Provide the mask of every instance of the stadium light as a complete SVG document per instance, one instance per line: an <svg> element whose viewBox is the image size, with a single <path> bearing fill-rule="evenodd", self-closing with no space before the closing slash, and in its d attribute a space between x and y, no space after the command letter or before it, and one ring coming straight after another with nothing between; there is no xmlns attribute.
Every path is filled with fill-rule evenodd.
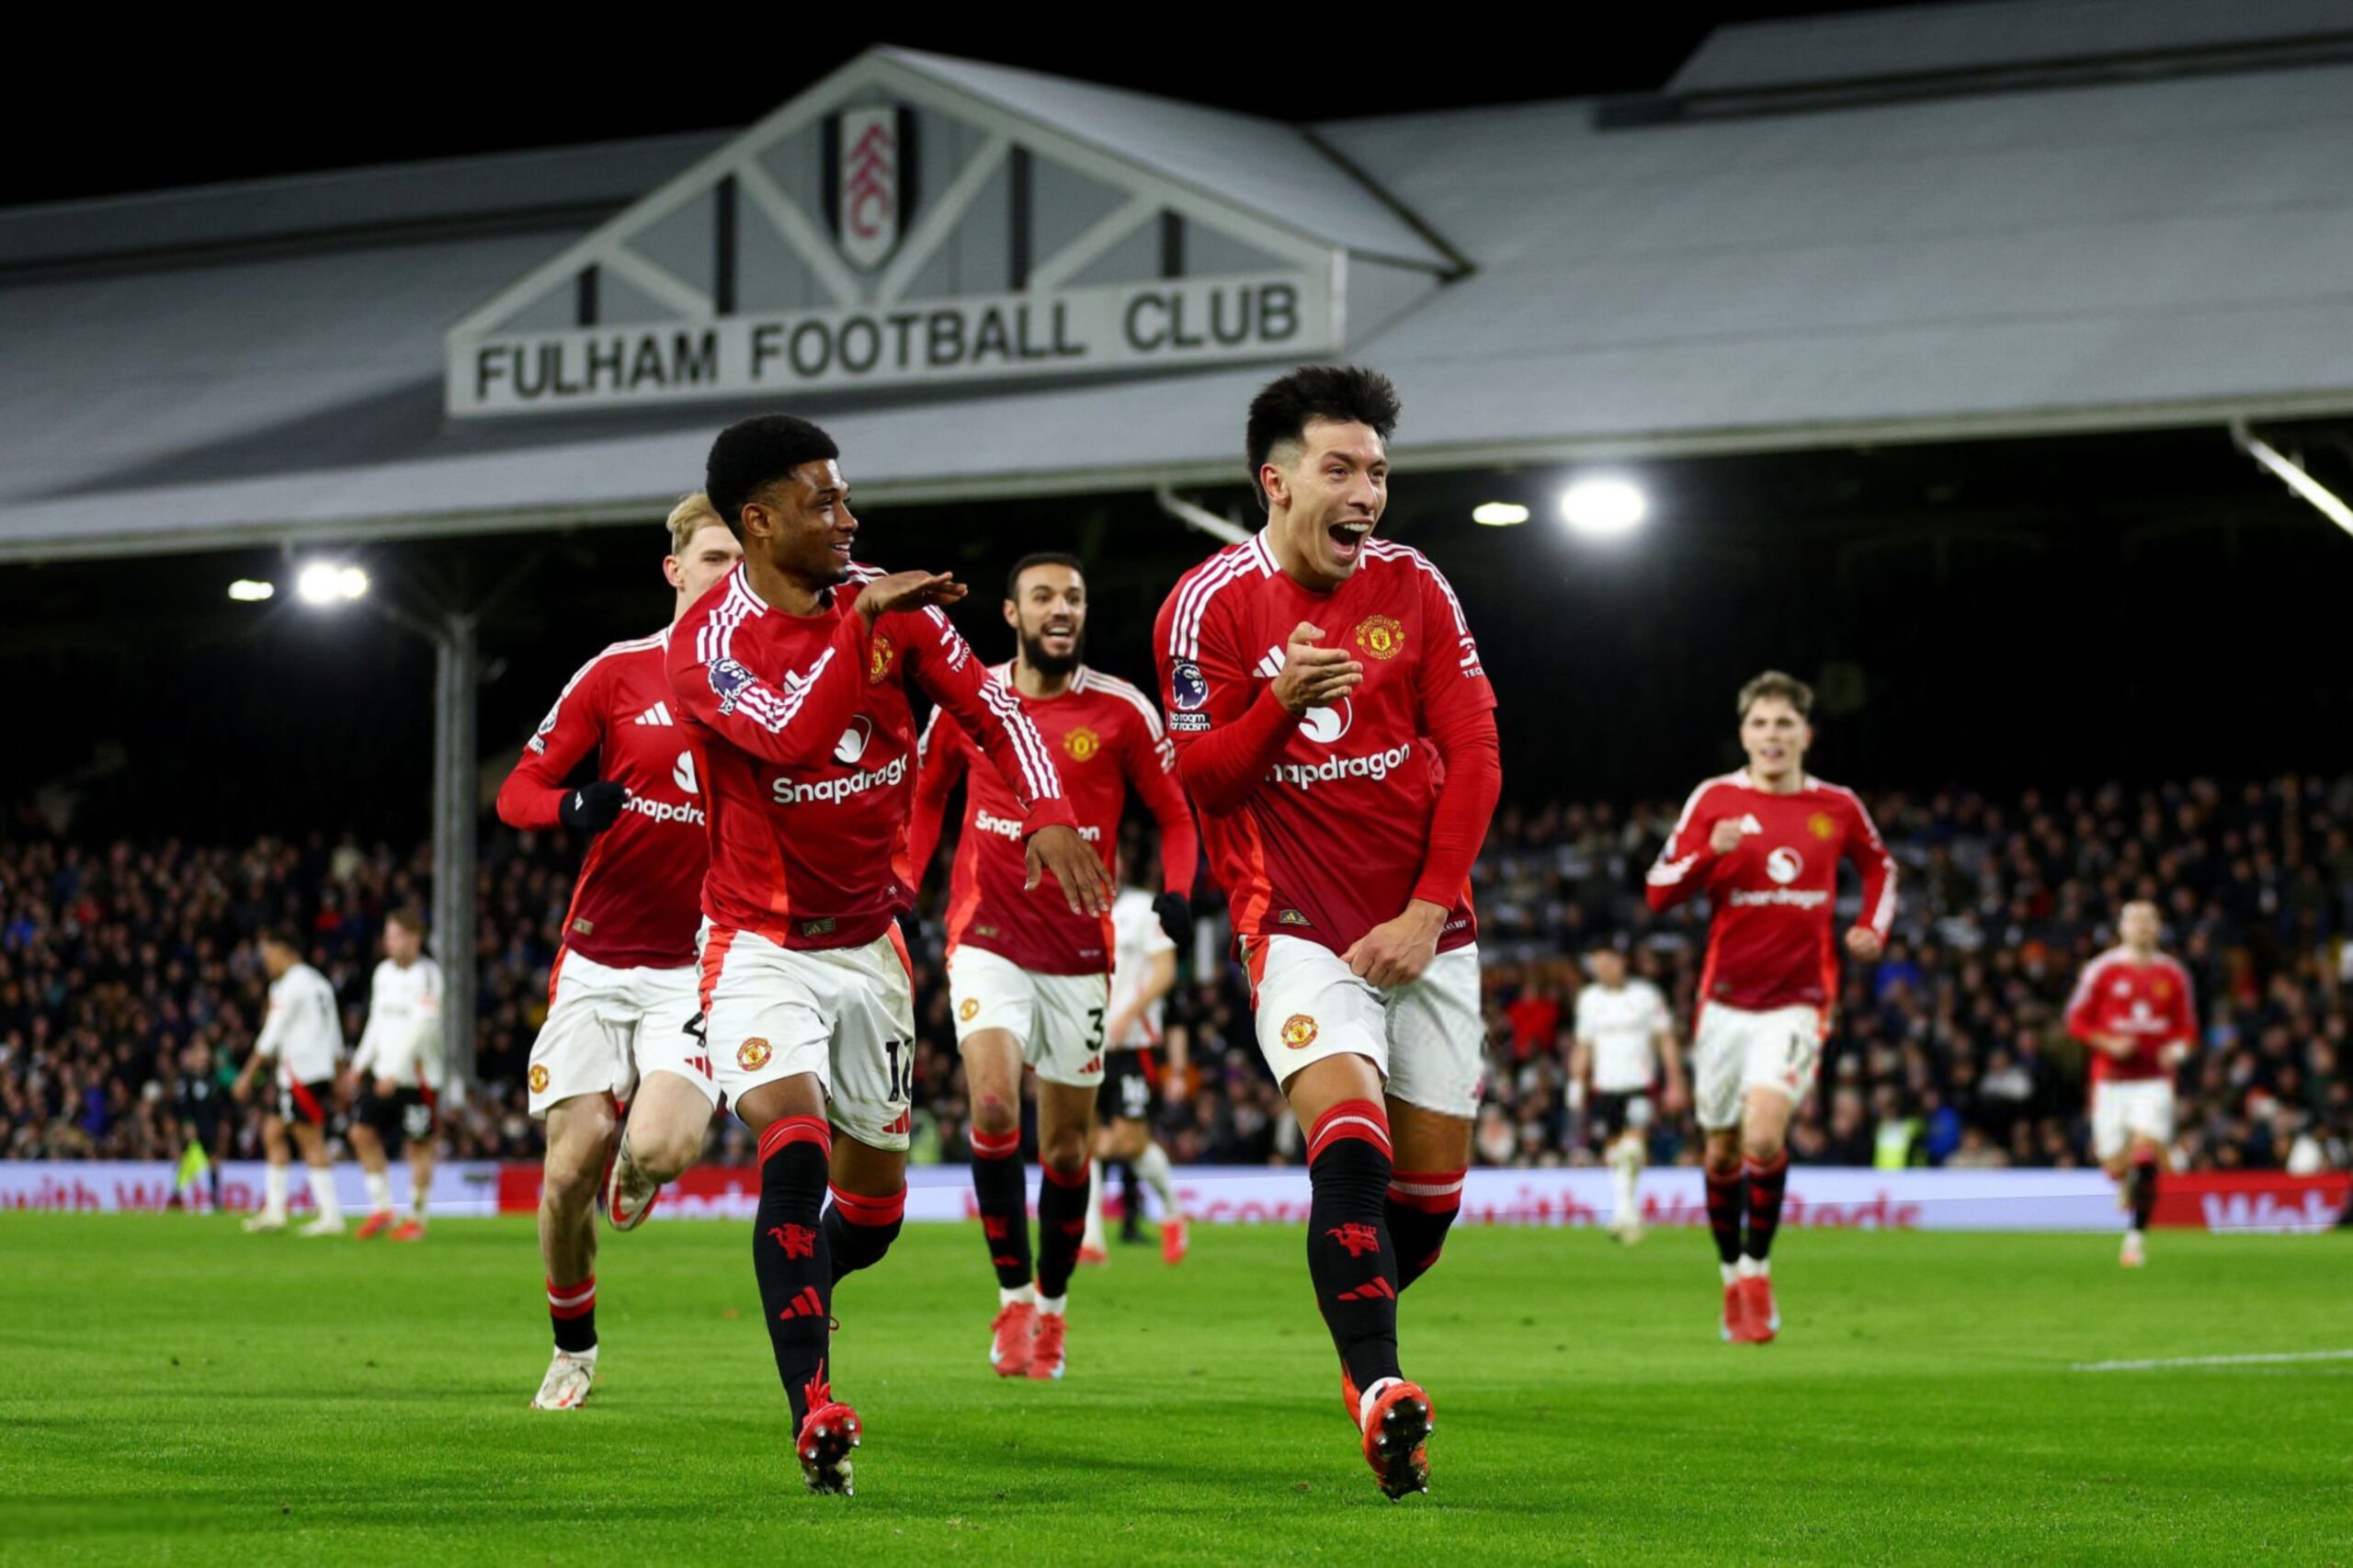
<svg viewBox="0 0 2353 1568"><path fill-rule="evenodd" d="M367 594L369 585L368 574L360 568L321 562L304 567L297 579L296 592L308 604L322 606L342 601L357 600Z"/></svg>
<svg viewBox="0 0 2353 1568"><path fill-rule="evenodd" d="M233 582L227 589L228 597L233 600L242 602L260 602L272 598L276 591L275 585L265 580L241 579Z"/></svg>
<svg viewBox="0 0 2353 1568"><path fill-rule="evenodd" d="M1646 519L1650 502L1643 490L1630 480L1615 475L1593 475L1575 480L1563 491L1558 503L1561 516L1572 531L1591 538L1617 537L1631 531Z"/></svg>
<svg viewBox="0 0 2353 1568"><path fill-rule="evenodd" d="M2304 470L2301 456L2288 457L2254 433L2245 420L2233 422L2232 434L2235 443L2259 464L2322 514L2349 533L2353 533L2353 508Z"/></svg>
<svg viewBox="0 0 2353 1568"><path fill-rule="evenodd" d="M1492 501L1475 506L1471 516L1476 524L1492 527L1506 527L1525 523L1530 516L1529 510L1526 506L1512 502Z"/></svg>

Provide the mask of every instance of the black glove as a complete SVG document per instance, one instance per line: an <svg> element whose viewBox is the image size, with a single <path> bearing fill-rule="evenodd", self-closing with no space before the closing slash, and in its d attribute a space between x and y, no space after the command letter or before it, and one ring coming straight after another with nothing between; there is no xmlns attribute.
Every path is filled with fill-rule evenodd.
<svg viewBox="0 0 2353 1568"><path fill-rule="evenodd" d="M568 791L560 808L560 819L563 825L594 835L608 829L618 819L627 799L627 787L616 781L598 780Z"/></svg>
<svg viewBox="0 0 2353 1568"><path fill-rule="evenodd" d="M1163 929L1171 940L1182 949L1190 937L1193 918L1188 900L1184 894L1172 891L1162 893L1154 902L1154 909Z"/></svg>

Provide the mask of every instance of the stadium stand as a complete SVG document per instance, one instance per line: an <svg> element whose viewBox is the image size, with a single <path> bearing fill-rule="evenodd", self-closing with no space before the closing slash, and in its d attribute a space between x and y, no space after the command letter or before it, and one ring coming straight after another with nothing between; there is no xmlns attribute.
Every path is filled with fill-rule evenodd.
<svg viewBox="0 0 2353 1568"><path fill-rule="evenodd" d="M2353 965L2353 777L2075 790L1995 801L1960 791L1874 795L1869 804L1906 870L1896 939L1878 965L1850 965L1824 1085L1791 1135L1797 1159L1820 1165L2067 1165L2086 1161L2083 1054L2059 1024L2080 963L2108 942L2114 911L2127 897L2157 896L2197 986L2204 1048L2185 1069L2177 1164L2186 1168L2345 1168L2353 1134L2346 1003ZM175 841L78 845L29 836L0 841L0 1153L14 1158L155 1158L176 1154L182 1135L172 1109L186 1074L229 1082L249 1050L266 984L250 935L267 922L296 920L346 1007L347 1036L357 1038L383 912L424 894L429 852L318 838L203 848ZM1493 1165L1579 1165L1594 1158L1564 1078L1580 954L1621 940L1688 1022L1703 924L1696 908L1651 916L1642 882L1677 805L1508 804L1498 813L1476 874L1487 968L1490 1093L1478 1127L1479 1158ZM580 846L556 833L488 835L481 876L479 1087L444 1124L453 1157L536 1157L520 1084ZM1297 1136L1250 1040L1246 992L1227 965L1172 997L1171 1025L1187 1030L1196 1067L1192 1094L1163 1111L1170 1151L1179 1161L1245 1165L1296 1158ZM935 937L922 959L917 1159L962 1158L964 1111ZM1654 1155L1665 1163L1695 1157L1693 1128L1676 1119L1656 1128ZM232 1117L224 1153L250 1158L258 1148L258 1100ZM749 1158L741 1128L729 1122L709 1153L723 1163Z"/></svg>

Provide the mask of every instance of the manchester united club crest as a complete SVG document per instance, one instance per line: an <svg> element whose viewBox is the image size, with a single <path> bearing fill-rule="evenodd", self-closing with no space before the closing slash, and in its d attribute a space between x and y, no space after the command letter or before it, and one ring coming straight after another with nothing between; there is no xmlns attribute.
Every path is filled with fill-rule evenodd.
<svg viewBox="0 0 2353 1568"><path fill-rule="evenodd" d="M739 1066L745 1071L757 1071L767 1063L773 1054L769 1044L764 1038L753 1037L745 1040L740 1047L736 1054Z"/></svg>
<svg viewBox="0 0 2353 1568"><path fill-rule="evenodd" d="M879 634L872 639L869 675L870 685L881 685L892 672L895 659L895 646L887 636Z"/></svg>
<svg viewBox="0 0 2353 1568"><path fill-rule="evenodd" d="M1318 1036L1318 1026L1312 1017L1302 1014L1295 1014L1287 1018L1281 1028L1280 1035L1286 1046L1293 1050L1302 1050L1313 1044Z"/></svg>
<svg viewBox="0 0 2353 1568"><path fill-rule="evenodd" d="M1081 726L1069 732L1063 741L1064 749L1073 760L1081 763L1088 762L1100 750L1101 741L1097 734L1090 729Z"/></svg>
<svg viewBox="0 0 2353 1568"><path fill-rule="evenodd" d="M1402 649L1404 639L1404 629L1399 621L1387 616L1374 615L1359 622L1354 630L1354 642L1367 655L1381 660L1387 660L1395 656Z"/></svg>
<svg viewBox="0 0 2353 1568"><path fill-rule="evenodd" d="M2162 1004L2171 998L2171 985L2165 979L2160 978L2154 982L2152 989L2154 999Z"/></svg>
<svg viewBox="0 0 2353 1568"><path fill-rule="evenodd" d="M909 149L904 143L905 124L894 105L882 104L847 108L837 117L835 131L838 147L833 170L835 227L841 254L854 265L869 271L880 268L895 253L902 235Z"/></svg>
<svg viewBox="0 0 2353 1568"><path fill-rule="evenodd" d="M1818 840L1826 842L1834 836L1836 831L1835 822L1826 813L1816 812L1811 816L1807 824L1808 831Z"/></svg>
<svg viewBox="0 0 2353 1568"><path fill-rule="evenodd" d="M551 1081L550 1071L544 1063L531 1065L529 1072L529 1083L530 1090L535 1094L543 1094L547 1089Z"/></svg>
<svg viewBox="0 0 2353 1568"><path fill-rule="evenodd" d="M959 1005L958 1015L960 1021L968 1023L976 1017L981 1006L980 1001L973 997L967 997Z"/></svg>

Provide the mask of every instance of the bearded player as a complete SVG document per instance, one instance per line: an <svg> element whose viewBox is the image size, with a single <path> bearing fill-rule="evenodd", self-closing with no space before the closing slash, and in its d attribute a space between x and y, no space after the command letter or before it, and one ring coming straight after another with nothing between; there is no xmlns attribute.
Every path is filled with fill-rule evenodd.
<svg viewBox="0 0 2353 1568"><path fill-rule="evenodd" d="M1307 367L1266 386L1250 407L1245 445L1267 525L1186 574L1161 610L1154 637L1181 778L1197 807L1253 989L1257 1042L1305 1134L1311 1183L1308 1272L1341 1360L1347 1411L1386 1496L1427 1489L1430 1398L1400 1369L1397 1296L1435 1262L1459 1205L1483 1074L1480 972L1468 878L1502 785L1492 693L1461 608L1447 582L1420 552L1372 538L1388 499L1388 438L1401 409L1389 380L1361 368Z"/></svg>
<svg viewBox="0 0 2353 1568"><path fill-rule="evenodd" d="M665 631L608 646L574 675L528 744L496 799L500 820L520 830L565 825L590 839L549 980L550 1010L530 1053L529 1112L547 1124L538 1227L555 1350L531 1407L575 1410L590 1396L597 1366L594 1199L630 1105L629 1131L608 1197L608 1221L623 1231L642 1221L664 1181L698 1155L718 1096L703 1048L694 957L707 848L699 761L671 707ZM672 624L741 559L742 550L702 494L684 499L667 518L671 549L662 566L674 593ZM593 756L594 781L565 783Z"/></svg>
<svg viewBox="0 0 2353 1568"><path fill-rule="evenodd" d="M699 993L714 1077L731 1107L758 1138L761 1193L754 1230L754 1267L777 1365L795 1419L795 1449L811 1491L847 1494L863 1425L851 1406L832 1398L828 1363L832 1292L839 1277L881 1260L904 1219L914 1032L911 966L895 918L913 905L906 832L917 756L910 680L976 739L1009 790L1026 847L1027 887L1093 917L1109 905L1100 861L1079 836L1051 756L1010 689L989 676L939 609L966 592L949 574L910 572L887 576L851 561L858 528L831 437L805 420L773 414L741 420L720 434L709 457L705 492L745 549L745 560L673 630L668 666L676 715L698 740L709 810L710 865L703 888Z"/></svg>
<svg viewBox="0 0 2353 1568"><path fill-rule="evenodd" d="M1845 949L1859 961L1873 962L1882 952L1897 903L1895 865L1857 795L1807 775L1802 761L1811 742L1811 689L1788 675L1767 671L1738 693L1739 739L1750 761L1745 770L1706 781L1695 790L1646 881L1649 905L1660 913L1705 890L1713 904L1707 952L1700 978L1692 1050L1696 1119L1705 1134L1705 1196L1724 1288L1722 1335L1734 1343L1768 1343L1780 1326L1768 1266L1787 1187L1787 1127L1813 1085L1839 989L1836 903L1838 862L1852 861L1862 882L1860 919L1844 934Z"/></svg>
<svg viewBox="0 0 2353 1568"><path fill-rule="evenodd" d="M1086 1226L1096 1106L1105 1076L1106 1029L1118 936L1109 913L1082 914L1025 892L1021 811L1006 781L983 767L972 739L943 707L925 733L909 855L919 881L938 841L948 799L960 780L966 780L966 808L950 881L945 949L950 994L972 1110L972 1173L982 1234L999 1288L989 1359L999 1376L1060 1380L1065 1369L1067 1290ZM1141 799L1159 824L1165 892L1154 911L1172 944L1187 932L1199 841L1157 708L1141 690L1083 663L1087 610L1084 567L1074 556L1039 552L1018 561L1008 574L1003 615L1016 634L1016 657L988 674L1014 696L1051 752L1081 836L1092 843L1107 878L1114 877L1120 824L1131 792ZM1020 1136L1023 1067L1037 1077L1039 1155L1042 1171L1034 1278Z"/></svg>
<svg viewBox="0 0 2353 1568"><path fill-rule="evenodd" d="M2188 1053L2198 1035L2189 974L2177 960L2160 950L2160 916L2154 903L2138 900L2124 906L2119 920L2119 945L2098 955L2085 968L2064 1015L2068 1032L2091 1049L2093 1151L2109 1176L2122 1186L2121 1199L2131 1215L2119 1258L2123 1267L2139 1267L2145 1263L2143 1236L2154 1210L2174 1120L2174 1072Z"/></svg>

